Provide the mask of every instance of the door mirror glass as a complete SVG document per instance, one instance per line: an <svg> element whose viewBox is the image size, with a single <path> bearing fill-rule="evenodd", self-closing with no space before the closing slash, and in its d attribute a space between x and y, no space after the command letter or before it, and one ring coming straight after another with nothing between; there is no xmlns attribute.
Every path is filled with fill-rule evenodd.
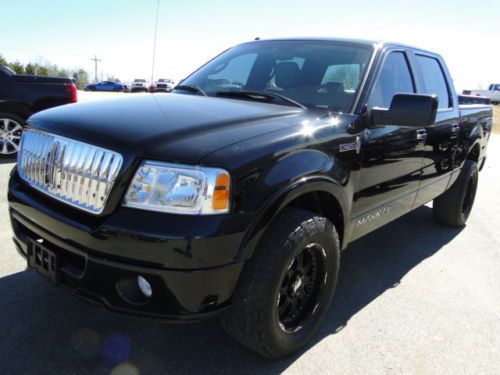
<svg viewBox="0 0 500 375"><path fill-rule="evenodd" d="M438 101L435 95L405 94L396 94L393 98L389 109L375 108L372 109L372 124L376 126L379 125L395 125L421 127L425 127L434 124L438 107Z"/></svg>

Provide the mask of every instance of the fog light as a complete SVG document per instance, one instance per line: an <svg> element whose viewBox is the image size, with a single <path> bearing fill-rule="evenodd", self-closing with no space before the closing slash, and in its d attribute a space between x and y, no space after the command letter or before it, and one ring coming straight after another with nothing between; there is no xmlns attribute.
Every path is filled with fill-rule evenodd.
<svg viewBox="0 0 500 375"><path fill-rule="evenodd" d="M148 297L148 298L152 296L152 289L150 284L144 277L140 276L138 276L137 279L138 284L141 291L144 295L144 296Z"/></svg>

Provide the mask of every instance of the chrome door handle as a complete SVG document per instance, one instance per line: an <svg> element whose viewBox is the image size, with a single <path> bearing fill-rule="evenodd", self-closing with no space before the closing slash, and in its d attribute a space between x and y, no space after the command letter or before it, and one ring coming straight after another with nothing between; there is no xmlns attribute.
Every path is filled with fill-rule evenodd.
<svg viewBox="0 0 500 375"><path fill-rule="evenodd" d="M455 123L451 125L451 129L452 137L451 137L452 139L457 138L458 134L460 130L460 127L458 123Z"/></svg>

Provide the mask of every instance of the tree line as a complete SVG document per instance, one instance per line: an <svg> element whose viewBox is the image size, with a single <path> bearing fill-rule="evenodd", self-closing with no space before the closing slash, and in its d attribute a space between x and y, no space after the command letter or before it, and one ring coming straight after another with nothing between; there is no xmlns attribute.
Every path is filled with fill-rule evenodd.
<svg viewBox="0 0 500 375"><path fill-rule="evenodd" d="M5 59L1 54L0 56L0 64L4 65L8 67L18 74L25 75L31 75L55 77L68 78L73 79L78 89L82 89L90 82L88 73L83 69L69 69L58 66L54 64L44 63L33 63L31 62L24 65L18 61L10 62Z"/></svg>

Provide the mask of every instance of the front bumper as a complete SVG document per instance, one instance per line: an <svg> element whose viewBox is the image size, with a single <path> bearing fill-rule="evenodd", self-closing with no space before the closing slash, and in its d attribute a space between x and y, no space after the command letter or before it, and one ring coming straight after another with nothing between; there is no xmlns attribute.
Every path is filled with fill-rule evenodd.
<svg viewBox="0 0 500 375"><path fill-rule="evenodd" d="M235 216L231 225L224 218L215 216L209 218L177 216L175 222L171 215L150 213L138 210L120 208L106 219L91 218L90 222L85 221L87 214L54 201L20 182L15 172L9 183L9 208L16 246L19 253L26 258L29 240L40 241L58 257L59 284L75 295L117 312L163 319L170 321L195 321L212 317L227 308L243 266L236 258L244 227L248 218ZM151 283L153 293L150 299L134 299L135 291L123 288L133 288L139 274ZM185 236L179 236L180 226L184 227Z"/></svg>

